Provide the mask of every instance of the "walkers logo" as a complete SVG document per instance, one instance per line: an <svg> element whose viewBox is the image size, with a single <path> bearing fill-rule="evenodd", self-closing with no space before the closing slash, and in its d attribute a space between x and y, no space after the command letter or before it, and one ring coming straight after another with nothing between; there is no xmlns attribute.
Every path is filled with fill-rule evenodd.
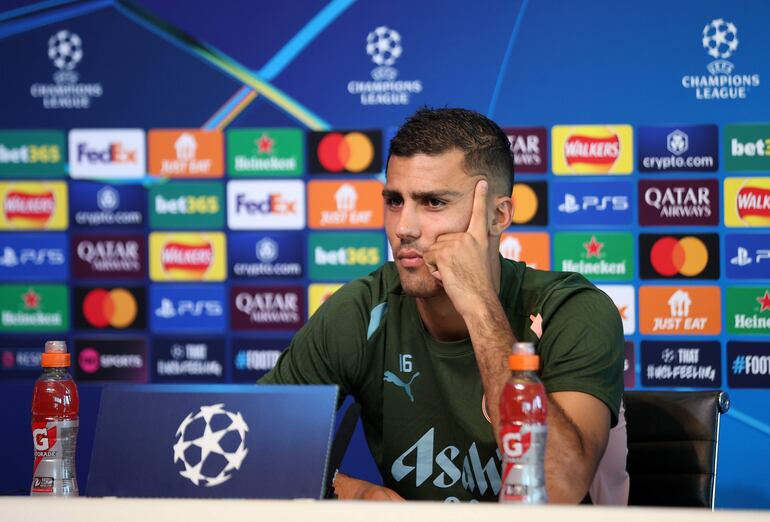
<svg viewBox="0 0 770 522"><path fill-rule="evenodd" d="M218 182L184 182L151 186L149 193L150 215L150 227L160 229L193 229L222 228L224 224L224 190L222 184Z"/></svg>
<svg viewBox="0 0 770 522"><path fill-rule="evenodd" d="M234 382L247 382L252 384L275 366L282 352L289 344L291 339L277 338L264 339L246 338L236 338L232 340L231 351L233 355L232 378Z"/></svg>
<svg viewBox="0 0 770 522"><path fill-rule="evenodd" d="M721 331L721 309L720 288L716 286L688 286L684 287L660 286L641 286L639 306L640 314L640 332L644 334L667 335L718 335Z"/></svg>
<svg viewBox="0 0 770 522"><path fill-rule="evenodd" d="M308 264L311 279L325 279L348 280L367 275L378 268L384 261L385 252L384 247L384 236L380 233L311 233L308 239Z"/></svg>
<svg viewBox="0 0 770 522"><path fill-rule="evenodd" d="M705 226L716 226L719 222L719 185L717 179L705 179L703 180L669 180L651 181L643 180L639 182L639 220L641 225L662 226L678 226L682 225Z"/></svg>
<svg viewBox="0 0 770 522"><path fill-rule="evenodd" d="M0 212L0 230L66 230L68 223L67 187L65 182L0 182L0 201L2 201L2 212Z"/></svg>
<svg viewBox="0 0 770 522"><path fill-rule="evenodd" d="M316 152L310 157L309 173L379 173L382 169L382 135L380 131L365 131L309 132L307 136L307 150Z"/></svg>
<svg viewBox="0 0 770 522"><path fill-rule="evenodd" d="M536 269L549 270L551 265L550 258L550 238L548 233L542 232L521 232L517 233L503 233L501 237L500 248L500 252L503 257L516 261L525 262L528 267Z"/></svg>
<svg viewBox="0 0 770 522"><path fill-rule="evenodd" d="M633 276L633 241L631 233L556 233L554 240L554 269L561 271L579 272L592 280L630 280Z"/></svg>
<svg viewBox="0 0 770 522"><path fill-rule="evenodd" d="M382 184L378 181L347 181L343 182L327 181L309 181L308 185L309 213L308 219L310 228L382 228L384 220L384 210L382 196Z"/></svg>
<svg viewBox="0 0 770 522"><path fill-rule="evenodd" d="M643 233L639 235L640 279L674 279L678 278L693 279L719 279L719 234L680 235L660 235Z"/></svg>
<svg viewBox="0 0 770 522"><path fill-rule="evenodd" d="M641 126L637 128L638 167L639 172L694 171L704 171L715 172L718 168L718 131L716 125L685 125L681 126Z"/></svg>
<svg viewBox="0 0 770 522"><path fill-rule="evenodd" d="M514 171L517 173L547 173L547 167L548 148L547 141L547 130L543 127L529 127L525 128L503 128L509 140L514 157Z"/></svg>
<svg viewBox="0 0 770 522"><path fill-rule="evenodd" d="M227 326L226 310L227 306L227 297L224 285L209 284L203 285L158 285L152 284L150 288L149 313L150 317L150 327L155 332L205 332L220 333L226 330Z"/></svg>
<svg viewBox="0 0 770 522"><path fill-rule="evenodd" d="M399 32L386 26L379 26L367 34L365 51L376 67L370 71L371 76L374 81L362 80L352 80L347 83L347 90L349 94L359 96L359 101L362 106L382 106L407 105L411 103L413 95L421 93L423 89L423 84L421 80L396 80L400 72L393 66L403 53L402 39Z"/></svg>
<svg viewBox="0 0 770 522"><path fill-rule="evenodd" d="M223 339L203 338L154 338L152 346L152 381L168 383L173 382L224 382L225 351Z"/></svg>
<svg viewBox="0 0 770 522"><path fill-rule="evenodd" d="M0 280L66 280L69 275L69 248L65 233L35 233L15 234L0 234Z"/></svg>
<svg viewBox="0 0 770 522"><path fill-rule="evenodd" d="M67 30L60 30L49 37L47 44L47 56L57 70L53 75L53 84L34 83L30 87L30 93L33 98L41 98L43 109L91 109L93 99L101 97L105 91L101 83L80 83L76 67L85 58L84 43L80 36ZM44 48L45 43L41 42L40 47Z"/></svg>
<svg viewBox="0 0 770 522"><path fill-rule="evenodd" d="M83 227L140 227L145 224L146 204L146 196L144 188L138 185L111 185L87 181L74 181L70 183L71 205L71 219L74 226Z"/></svg>
<svg viewBox="0 0 770 522"><path fill-rule="evenodd" d="M724 182L724 218L726 227L770 227L770 177L757 177L755 178L727 178Z"/></svg>
<svg viewBox="0 0 770 522"><path fill-rule="evenodd" d="M726 289L727 329L729 333L738 334L755 334L770 335L770 287L732 287Z"/></svg>
<svg viewBox="0 0 770 522"><path fill-rule="evenodd" d="M727 344L728 386L732 388L770 388L770 354L767 349L767 342L743 342L729 341Z"/></svg>
<svg viewBox="0 0 770 522"><path fill-rule="evenodd" d="M324 284L314 283L309 285L308 290L308 317L312 316L335 292L344 285L341 283L332 283Z"/></svg>
<svg viewBox="0 0 770 522"><path fill-rule="evenodd" d="M37 175L63 177L65 173L65 137L63 132L44 130L35 131L27 130L12 130L10 131L0 131L0 177L25 177L31 175Z"/></svg>
<svg viewBox="0 0 770 522"><path fill-rule="evenodd" d="M305 240L303 234L296 232L273 232L268 235L257 233L240 233L230 234L228 245L231 278L283 277L301 277L303 273L304 249Z"/></svg>
<svg viewBox="0 0 770 522"><path fill-rule="evenodd" d="M625 357L624 360L624 389L628 390L634 388L636 385L635 359L634 346L631 341L625 341L624 346Z"/></svg>
<svg viewBox="0 0 770 522"><path fill-rule="evenodd" d="M73 235L71 239L71 249L73 253L73 276L79 279L104 278L123 278L140 279L146 276L146 240L143 234L134 235Z"/></svg>
<svg viewBox="0 0 770 522"><path fill-rule="evenodd" d="M547 183L544 181L536 182L520 182L514 183L512 192L513 206L512 226L522 225L533 226L546 226L548 222L548 210Z"/></svg>
<svg viewBox="0 0 770 522"><path fill-rule="evenodd" d="M551 183L551 191L553 215L553 224L570 226L575 225L630 225L633 220L633 214L630 203L633 191L633 186L631 182L596 182L592 183L576 182L557 183Z"/></svg>
<svg viewBox="0 0 770 522"><path fill-rule="evenodd" d="M228 217L228 228L235 230L252 230L275 229L279 230L294 229L302 229L305 224L305 185L301 180L292 181L231 181L227 183Z"/></svg>
<svg viewBox="0 0 770 522"><path fill-rule="evenodd" d="M703 27L700 42L709 57L714 58L706 67L710 75L700 74L684 75L680 81L684 89L693 89L696 100L707 100L746 99L752 87L760 87L760 75L756 73L749 73L733 74L735 66L728 60L738 48L738 30L735 24L721 18L712 20ZM697 46L697 35L693 34L692 45Z"/></svg>
<svg viewBox="0 0 770 522"><path fill-rule="evenodd" d="M721 347L719 341L699 342L661 341L641 341L641 362L642 384L646 387L677 387L717 388L721 386Z"/></svg>
<svg viewBox="0 0 770 522"><path fill-rule="evenodd" d="M149 235L150 253L150 278L154 281L224 281L226 277L226 259L225 238L223 233L216 232L208 233L168 233L154 232Z"/></svg>
<svg viewBox="0 0 770 522"><path fill-rule="evenodd" d="M622 322L624 335L633 335L635 332L636 319L635 294L635 288L631 285L597 285L597 287L608 295L612 300L616 306Z"/></svg>
<svg viewBox="0 0 770 522"><path fill-rule="evenodd" d="M70 176L77 179L119 178L124 179L138 179L143 177L145 172L145 132L140 129L74 129L69 132L69 154Z"/></svg>
<svg viewBox="0 0 770 522"><path fill-rule="evenodd" d="M727 278L763 279L770 279L770 238L765 234L727 234L725 244L726 274Z"/></svg>
<svg viewBox="0 0 770 522"><path fill-rule="evenodd" d="M557 125L552 128L552 171L557 175L631 174L633 167L633 142L632 129L630 125L614 125L598 126L581 125L569 126Z"/></svg>
<svg viewBox="0 0 770 522"><path fill-rule="evenodd" d="M231 301L231 327L236 330L297 330L304 324L304 289L298 286L284 287L244 286L233 286L230 293Z"/></svg>
<svg viewBox="0 0 770 522"><path fill-rule="evenodd" d="M175 178L207 178L222 177L224 173L223 148L223 136L220 131L212 130L199 130L189 129L165 130L153 129L148 132L149 162L149 174Z"/></svg>
<svg viewBox="0 0 770 522"><path fill-rule="evenodd" d="M139 338L121 338L101 337L97 338L76 338L74 342L75 381L102 381L147 382L147 349L146 340Z"/></svg>
<svg viewBox="0 0 770 522"><path fill-rule="evenodd" d="M725 170L736 172L764 172L770 170L770 124L759 125L739 124L725 125L723 140L724 149L726 153Z"/></svg>
<svg viewBox="0 0 770 522"><path fill-rule="evenodd" d="M20 285L4 284L0 293L0 332L66 332L69 327L68 288L63 285Z"/></svg>
<svg viewBox="0 0 770 522"><path fill-rule="evenodd" d="M74 314L74 327L80 329L146 329L145 287L127 287L90 288L80 287L74 288L73 310Z"/></svg>
<svg viewBox="0 0 770 522"><path fill-rule="evenodd" d="M228 173L232 176L238 177L259 176L300 176L304 170L303 134L299 129L265 129L231 129L227 131L227 157Z"/></svg>

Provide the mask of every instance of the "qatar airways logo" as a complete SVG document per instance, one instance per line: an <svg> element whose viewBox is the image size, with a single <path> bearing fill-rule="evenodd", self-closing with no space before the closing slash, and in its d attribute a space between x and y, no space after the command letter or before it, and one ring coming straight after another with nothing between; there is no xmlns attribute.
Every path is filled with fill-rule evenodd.
<svg viewBox="0 0 770 522"><path fill-rule="evenodd" d="M118 237L82 235L72 237L73 249L76 256L73 265L74 272L76 277L108 277L112 276L133 277L143 277L145 270L144 260L145 256L145 247L143 235Z"/></svg>
<svg viewBox="0 0 770 522"><path fill-rule="evenodd" d="M295 329L302 326L304 305L304 290L300 287L232 287L231 292L232 301L234 308L231 315L233 328L250 330L257 329Z"/></svg>

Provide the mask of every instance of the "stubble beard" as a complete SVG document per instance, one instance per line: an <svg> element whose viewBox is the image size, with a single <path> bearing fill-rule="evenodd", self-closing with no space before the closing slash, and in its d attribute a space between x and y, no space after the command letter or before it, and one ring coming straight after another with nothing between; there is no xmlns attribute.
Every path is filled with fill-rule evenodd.
<svg viewBox="0 0 770 522"><path fill-rule="evenodd" d="M417 298L430 298L435 297L443 293L443 288L435 278L428 273L427 268L423 266L417 269L408 269L397 266L400 278L402 288L405 294Z"/></svg>

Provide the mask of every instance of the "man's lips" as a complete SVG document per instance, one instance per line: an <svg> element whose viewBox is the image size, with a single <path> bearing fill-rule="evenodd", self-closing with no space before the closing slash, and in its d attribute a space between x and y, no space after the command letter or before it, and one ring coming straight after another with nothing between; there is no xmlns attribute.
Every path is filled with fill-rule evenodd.
<svg viewBox="0 0 770 522"><path fill-rule="evenodd" d="M399 264L403 267L408 268L418 267L423 265L424 263L422 256L415 250L406 249L404 250L400 250L396 256Z"/></svg>

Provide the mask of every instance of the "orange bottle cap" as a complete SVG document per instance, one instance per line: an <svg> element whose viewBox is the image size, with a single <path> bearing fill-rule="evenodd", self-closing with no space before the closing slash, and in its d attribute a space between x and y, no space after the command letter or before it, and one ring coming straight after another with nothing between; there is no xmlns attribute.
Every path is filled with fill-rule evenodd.
<svg viewBox="0 0 770 522"><path fill-rule="evenodd" d="M508 364L510 369L516 371L535 371L539 370L539 356L532 354L513 354L508 357Z"/></svg>
<svg viewBox="0 0 770 522"><path fill-rule="evenodd" d="M70 365L71 357L69 353L43 353L41 357L41 367L69 367Z"/></svg>

